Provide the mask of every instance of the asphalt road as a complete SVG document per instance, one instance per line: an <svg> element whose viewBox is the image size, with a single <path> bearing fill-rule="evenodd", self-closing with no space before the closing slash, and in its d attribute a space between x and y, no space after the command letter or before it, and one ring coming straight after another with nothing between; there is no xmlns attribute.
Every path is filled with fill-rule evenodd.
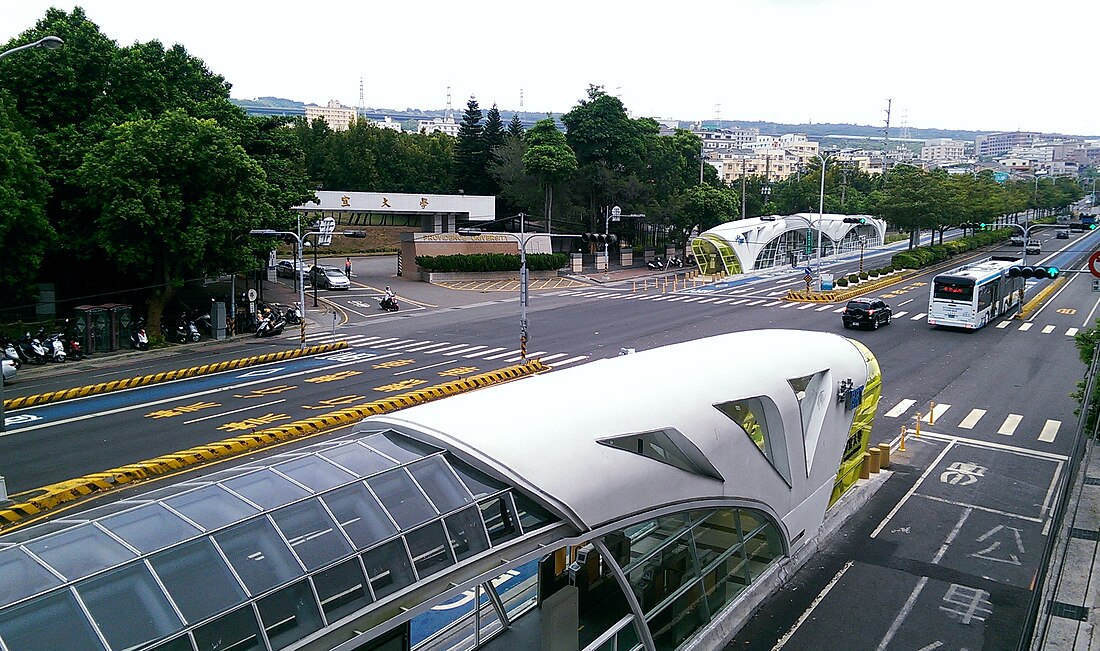
<svg viewBox="0 0 1100 651"><path fill-rule="evenodd" d="M884 370L883 394L872 435L873 443L890 442L922 413L922 438L909 437L907 452L895 455L894 475L867 508L749 622L728 649L820 648L824 639L848 649L1007 648L1021 636L1034 576L1073 439L1076 421L1071 393L1084 371L1072 335L1095 322L1099 295L1092 292L1089 274L1070 273L1068 282L1027 320L1000 319L975 334L930 328L925 321L930 273L918 275L878 293L895 309L893 324L875 331L844 331L837 312L843 305L794 304L779 300L789 289L802 287L801 272L787 272L744 281L643 291L631 283L547 288L530 293L528 354L560 367L616 355L622 347L641 349L732 331L772 327L835 331L860 340L874 352ZM304 417L354 400L363 401L513 364L518 358L518 303L513 291L451 290L395 277L391 259L357 261L352 291L322 293L309 340L331 339L332 313L336 313L336 335L352 344L351 351L15 412L0 443L0 466L12 493L227 437L250 428ZM297 345L287 336L275 341L250 339L204 347L183 347L171 357L135 356L131 365L81 369L60 380L28 375L8 395L100 381L109 374L134 375ZM1100 243L1100 234L1075 234L1072 240L1054 240L1052 228L1041 234L1045 259L1029 261L1080 270L1080 259ZM403 299L400 313L381 312L370 302L388 283ZM615 391L582 405L560 405L549 395L543 407L561 409L615 409ZM653 382L674 382L699 362L687 358L674 367L651 369ZM838 274L857 267L858 255L829 265ZM864 265L885 264L868 253ZM926 415L932 402L937 405L934 421Z"/></svg>

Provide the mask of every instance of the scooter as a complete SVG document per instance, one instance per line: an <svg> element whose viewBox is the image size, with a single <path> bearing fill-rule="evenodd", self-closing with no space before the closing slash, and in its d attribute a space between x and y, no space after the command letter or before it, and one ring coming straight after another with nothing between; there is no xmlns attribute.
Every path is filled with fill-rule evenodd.
<svg viewBox="0 0 1100 651"><path fill-rule="evenodd" d="M659 270L664 268L664 264L662 262L659 256L652 260L647 263L647 268L654 270Z"/></svg>
<svg viewBox="0 0 1100 651"><path fill-rule="evenodd" d="M207 313L201 313L192 320L192 323L200 333L204 333L209 337L213 337L213 331L211 317L208 311Z"/></svg>
<svg viewBox="0 0 1100 651"><path fill-rule="evenodd" d="M254 335L255 337L276 336L282 333L286 325L286 320L276 307L267 312L260 320Z"/></svg>
<svg viewBox="0 0 1100 651"><path fill-rule="evenodd" d="M399 305L396 296L388 295L379 300L379 304L380 308L386 311L393 311L395 312L399 310Z"/></svg>
<svg viewBox="0 0 1100 651"><path fill-rule="evenodd" d="M668 259L668 267L672 267L683 268L684 264L683 260L677 256L674 256Z"/></svg>
<svg viewBox="0 0 1100 651"><path fill-rule="evenodd" d="M187 342L191 335L189 325L185 317L182 314L176 318L175 327L169 327L166 323L162 323L162 333L166 340L173 341L182 344Z"/></svg>
<svg viewBox="0 0 1100 651"><path fill-rule="evenodd" d="M16 369L20 368L23 363L30 361L30 359L24 355L20 348L12 340L5 337L0 342L0 359L5 359L10 360Z"/></svg>
<svg viewBox="0 0 1100 651"><path fill-rule="evenodd" d="M186 326L188 339L192 342L197 342L201 340L201 335L195 321L187 319L181 316L181 320Z"/></svg>
<svg viewBox="0 0 1100 651"><path fill-rule="evenodd" d="M138 350L147 350L149 347L149 340L146 331L144 318L140 317L132 322L130 328L130 335L132 347Z"/></svg>
<svg viewBox="0 0 1100 651"><path fill-rule="evenodd" d="M296 303L285 310L284 315L287 324L293 326L300 325L302 320L300 309Z"/></svg>
<svg viewBox="0 0 1100 651"><path fill-rule="evenodd" d="M18 342L21 352L37 365L45 364L49 356L43 344L36 338L32 338L28 331Z"/></svg>
<svg viewBox="0 0 1100 651"><path fill-rule="evenodd" d="M42 343L45 348L51 362L65 362L67 357L64 344L61 339L60 334L56 334L44 339Z"/></svg>
<svg viewBox="0 0 1100 651"><path fill-rule="evenodd" d="M62 332L57 335L63 345L66 354L71 360L78 361L84 359L85 354L79 341L70 335L70 326L69 321L67 318L64 323L64 328Z"/></svg>

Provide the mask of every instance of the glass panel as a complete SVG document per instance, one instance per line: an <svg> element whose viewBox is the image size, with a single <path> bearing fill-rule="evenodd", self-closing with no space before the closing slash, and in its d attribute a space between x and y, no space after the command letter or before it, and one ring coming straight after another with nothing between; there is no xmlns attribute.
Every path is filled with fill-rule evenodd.
<svg viewBox="0 0 1100 651"><path fill-rule="evenodd" d="M365 578L358 559L352 559L313 576L314 587L316 591L326 618L330 624L341 618L369 605L372 600L366 585Z"/></svg>
<svg viewBox="0 0 1100 651"><path fill-rule="evenodd" d="M105 648L79 606L73 594L67 588L38 598L0 613L0 637L10 651L57 651L61 649L100 650Z"/></svg>
<svg viewBox="0 0 1100 651"><path fill-rule="evenodd" d="M434 456L409 466L409 470L424 491L440 513L445 513L460 508L473 502L473 498L440 456Z"/></svg>
<svg viewBox="0 0 1100 651"><path fill-rule="evenodd" d="M470 508L446 517L444 521L452 549L456 557L460 561L488 549L489 545L482 521L479 515L480 511L475 508Z"/></svg>
<svg viewBox="0 0 1100 651"><path fill-rule="evenodd" d="M185 634L172 640L159 644L149 650L151 651L193 651L193 647L189 636Z"/></svg>
<svg viewBox="0 0 1100 651"><path fill-rule="evenodd" d="M150 560L152 566L187 621L193 623L229 609L245 600L246 596L243 589L213 545L209 538L202 538L152 556Z"/></svg>
<svg viewBox="0 0 1100 651"><path fill-rule="evenodd" d="M353 550L332 519L316 499L311 499L284 508L272 513L272 517L298 557L308 569L312 570L351 554Z"/></svg>
<svg viewBox="0 0 1100 651"><path fill-rule="evenodd" d="M357 549L364 549L380 541L397 533L397 529L389 519L376 499L361 482L325 494L322 498Z"/></svg>
<svg viewBox="0 0 1100 651"><path fill-rule="evenodd" d="M248 605L200 627L193 632L198 651L262 651L266 648L262 640L252 607Z"/></svg>
<svg viewBox="0 0 1100 651"><path fill-rule="evenodd" d="M662 547L658 553L648 555L644 561L635 565L627 576L644 612L648 613L653 611L682 586L698 577L698 572L691 553L690 532L685 532L670 543Z"/></svg>
<svg viewBox="0 0 1100 651"><path fill-rule="evenodd" d="M165 504L181 513L189 519L197 523L208 531L242 520L258 512L257 508L247 503L218 485L211 485L164 500Z"/></svg>
<svg viewBox="0 0 1100 651"><path fill-rule="evenodd" d="M126 501L117 501L94 508L65 515L61 520L70 522L87 521L91 521L116 513L137 507L137 503Z"/></svg>
<svg viewBox="0 0 1100 651"><path fill-rule="evenodd" d="M61 584L61 580L54 575L20 548L13 547L0 551L0 607L38 593Z"/></svg>
<svg viewBox="0 0 1100 651"><path fill-rule="evenodd" d="M489 539L492 545L496 545L512 539L519 535L516 518L510 495L507 493L491 498L480 503L481 516L488 530Z"/></svg>
<svg viewBox="0 0 1100 651"><path fill-rule="evenodd" d="M540 506L522 494L513 491L512 494L522 528L525 533L532 531L557 521L557 518L552 515Z"/></svg>
<svg viewBox="0 0 1100 651"><path fill-rule="evenodd" d="M301 576L303 572L288 548L269 521L264 516L234 526L213 537L245 584L250 593L254 595Z"/></svg>
<svg viewBox="0 0 1100 651"><path fill-rule="evenodd" d="M365 477L394 467L397 463L355 442L324 451L320 455L361 476Z"/></svg>
<svg viewBox="0 0 1100 651"><path fill-rule="evenodd" d="M272 649L278 650L320 629L323 625L308 581L302 581L258 601L258 609Z"/></svg>
<svg viewBox="0 0 1100 651"><path fill-rule="evenodd" d="M222 482L223 485L265 509L273 509L309 495L308 491L275 473L266 469Z"/></svg>
<svg viewBox="0 0 1100 651"><path fill-rule="evenodd" d="M781 422L777 415L777 410L769 397L759 397L749 398L714 405L719 411L739 425L779 474L790 484L790 470L784 438L781 428L774 433L768 428L781 426Z"/></svg>
<svg viewBox="0 0 1100 651"><path fill-rule="evenodd" d="M702 523L695 527L694 532L695 543L701 566L706 567L729 550L739 546L741 542L734 511L729 509L722 509L713 513Z"/></svg>
<svg viewBox="0 0 1100 651"><path fill-rule="evenodd" d="M378 600L414 582L415 578L408 554L401 539L397 539L367 552L362 555L369 582Z"/></svg>
<svg viewBox="0 0 1100 651"><path fill-rule="evenodd" d="M129 499L133 501L160 500L183 493L187 491L193 490L206 483L205 481L200 483L185 483L169 485L164 487L138 494Z"/></svg>
<svg viewBox="0 0 1100 651"><path fill-rule="evenodd" d="M405 463L431 455L440 451L439 449L417 441L392 431L384 431L359 440L401 463Z"/></svg>
<svg viewBox="0 0 1100 651"><path fill-rule="evenodd" d="M706 571L703 577L703 584L711 612L718 612L740 594L747 586L749 582L748 567L741 548L737 548Z"/></svg>
<svg viewBox="0 0 1100 651"><path fill-rule="evenodd" d="M404 470L397 469L367 480L368 484L403 531L431 519L437 515L435 511L427 499Z"/></svg>
<svg viewBox="0 0 1100 651"><path fill-rule="evenodd" d="M73 528L80 525L72 522L54 521L45 522L3 534L2 538L5 543L13 543L17 544L24 543L49 534L67 529Z"/></svg>
<svg viewBox="0 0 1100 651"><path fill-rule="evenodd" d="M690 523L687 513L679 513L665 516L636 524L626 528L624 532L630 542L629 547L629 569L641 562L650 562L649 557L654 555L663 547L687 530ZM617 555L616 560L622 560Z"/></svg>
<svg viewBox="0 0 1100 651"><path fill-rule="evenodd" d="M449 458L448 462L459 476L470 492L477 498L504 490L507 486L466 463L454 458Z"/></svg>
<svg viewBox="0 0 1100 651"><path fill-rule="evenodd" d="M134 558L136 554L92 524L87 524L30 542L25 546L32 552L45 561L69 580L81 578L93 572L113 566Z"/></svg>
<svg viewBox="0 0 1100 651"><path fill-rule="evenodd" d="M676 648L709 621L700 586L696 582L659 613L649 619L649 626L657 649L670 651Z"/></svg>
<svg viewBox="0 0 1100 651"><path fill-rule="evenodd" d="M76 585L76 589L112 649L128 649L146 642L162 638L178 630L182 623L144 563L139 561L106 573Z"/></svg>
<svg viewBox="0 0 1100 651"><path fill-rule="evenodd" d="M408 532L405 536L417 573L421 579L445 567L454 563L454 557L446 539L442 525L438 522L434 522L426 526L416 530Z"/></svg>
<svg viewBox="0 0 1100 651"><path fill-rule="evenodd" d="M310 455L289 462L278 464L275 469L315 491L320 492L351 481L356 477L319 456Z"/></svg>
<svg viewBox="0 0 1100 651"><path fill-rule="evenodd" d="M745 552L749 563L750 579L756 579L774 560L782 555L782 543L779 536L774 527L769 524L757 530L757 533L745 541Z"/></svg>
<svg viewBox="0 0 1100 651"><path fill-rule="evenodd" d="M157 502L103 519L100 524L145 554L153 552L201 533L197 528L182 519Z"/></svg>

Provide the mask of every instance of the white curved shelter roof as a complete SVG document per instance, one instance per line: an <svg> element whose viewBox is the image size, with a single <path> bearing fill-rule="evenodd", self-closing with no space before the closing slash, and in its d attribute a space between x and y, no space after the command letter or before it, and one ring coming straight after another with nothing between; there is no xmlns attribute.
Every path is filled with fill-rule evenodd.
<svg viewBox="0 0 1100 651"><path fill-rule="evenodd" d="M851 379L858 388L866 382L868 371L864 357L851 341L832 333L772 329L732 333L603 360L371 418L447 448L538 498L583 531L635 514L678 503L709 498L742 500L768 510L781 521L813 497L818 523L823 514L852 421L852 413L834 400L839 381ZM718 406L759 399L759 407L750 407L767 432L768 452ZM679 466L627 449L635 443L649 453L636 434L672 430L663 444L689 460ZM672 381L653 382L654 370L683 366L691 360L706 360L698 373L686 373ZM812 522L790 523L790 532L814 526ZM620 436L617 447L605 442Z"/></svg>

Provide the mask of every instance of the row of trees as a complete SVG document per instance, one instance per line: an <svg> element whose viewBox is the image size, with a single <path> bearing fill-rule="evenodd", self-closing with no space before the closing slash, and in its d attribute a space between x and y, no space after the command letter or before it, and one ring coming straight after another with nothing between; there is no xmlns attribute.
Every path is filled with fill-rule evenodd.
<svg viewBox="0 0 1100 651"><path fill-rule="evenodd" d="M316 189L496 195L499 215L527 213L532 227L561 232L602 231L606 212L614 204L661 227L681 243L694 226L704 230L739 217L817 210L822 169L813 161L789 179L772 183L754 177L727 188L701 159L701 139L686 130L663 137L655 120L631 118L621 101L595 85L560 121L549 116L526 131L516 118L505 127L494 104L484 115L474 97L468 101L457 138L440 133L398 133L363 122L335 132L322 121L248 117L229 101L230 85L179 45L167 49L156 41L119 48L78 8L69 13L55 9L4 49L53 33L67 43L56 52L32 48L0 62L0 308L30 305L35 280L55 281L62 296L83 296L95 303L115 299L118 292L139 290L148 296L151 327L185 280L250 269L271 245L245 235L252 228L292 229L291 207L309 201ZM1054 209L1082 195L1073 181L995 183L990 175L954 176L900 166L885 181L835 163L825 169L826 211L878 214L904 229L944 227L1030 208ZM623 240L636 241L637 223L616 225Z"/></svg>

